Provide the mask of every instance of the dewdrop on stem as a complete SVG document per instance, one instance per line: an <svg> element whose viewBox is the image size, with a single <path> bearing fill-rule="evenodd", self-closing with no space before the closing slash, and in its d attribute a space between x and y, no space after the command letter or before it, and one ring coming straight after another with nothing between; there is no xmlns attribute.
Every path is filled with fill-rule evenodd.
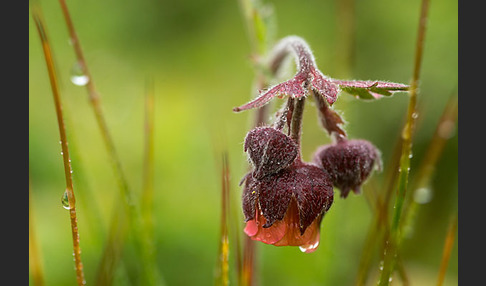
<svg viewBox="0 0 486 286"><path fill-rule="evenodd" d="M63 207L64 208L68 210L70 209L69 201L68 196L67 189L63 194L61 200L62 205Z"/></svg>
<svg viewBox="0 0 486 286"><path fill-rule="evenodd" d="M81 64L78 62L76 62L73 66L71 70L71 74L70 79L72 83L78 86L85 86L89 81L89 77L85 74L83 73L83 69Z"/></svg>

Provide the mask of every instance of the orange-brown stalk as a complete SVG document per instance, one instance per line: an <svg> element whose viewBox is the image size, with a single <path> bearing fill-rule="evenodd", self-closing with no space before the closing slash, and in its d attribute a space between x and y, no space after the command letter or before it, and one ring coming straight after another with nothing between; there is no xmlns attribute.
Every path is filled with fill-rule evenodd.
<svg viewBox="0 0 486 286"><path fill-rule="evenodd" d="M133 207L132 195L127 183L125 175L123 173L119 159L103 113L98 93L95 87L94 82L86 63L79 41L76 31L73 24L66 4L64 0L60 0L61 9L65 18L66 23L70 37L70 41L74 49L81 72L89 79L86 85L90 102L93 108L98 125L110 156L111 161L126 204L131 207Z"/></svg>
<svg viewBox="0 0 486 286"><path fill-rule="evenodd" d="M69 155L68 143L66 133L59 90L51 49L49 44L45 27L41 12L38 6L34 5L32 8L32 12L35 23L40 36L44 53L53 94L58 124L60 135L60 139L66 184L66 190L68 198L73 244L75 266L77 282L78 285L85 285L86 282L84 277L83 266L81 259L81 250L79 240L79 236L75 204L75 197L73 189L71 162Z"/></svg>
<svg viewBox="0 0 486 286"><path fill-rule="evenodd" d="M453 246L454 246L455 236L457 231L457 227L458 221L457 213L454 213L449 224L449 228L446 236L441 263L440 267L438 280L437 285L437 286L441 286L443 283L449 262Z"/></svg>
<svg viewBox="0 0 486 286"><path fill-rule="evenodd" d="M136 234L136 241L139 245L140 252L142 262L145 266L142 267L144 274L142 278L153 283L157 281L161 282L157 273L155 263L148 257L152 255L154 247L148 237L147 231L144 227L142 220L142 216L137 208L133 199L133 195L125 176L111 136L103 114L98 93L95 87L94 82L86 63L77 34L72 21L65 0L60 0L61 9L65 18L70 37L70 41L72 44L77 58L77 62L82 72L88 79L86 86L91 104L111 161L124 203L128 213L128 223L131 228L131 232ZM112 244L115 245L112 241L108 241L107 247ZM122 223L115 223L123 228L123 219ZM112 249L114 251L121 251L120 249L116 250ZM101 269L105 266L100 265ZM109 237L114 238L111 234ZM121 230L113 230L117 232ZM123 237L115 239L123 239ZM104 259L101 261L108 261Z"/></svg>

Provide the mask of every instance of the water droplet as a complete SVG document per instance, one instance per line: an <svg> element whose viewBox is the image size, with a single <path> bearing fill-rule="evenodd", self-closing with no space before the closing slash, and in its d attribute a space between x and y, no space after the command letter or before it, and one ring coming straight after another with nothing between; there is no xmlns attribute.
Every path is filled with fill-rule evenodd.
<svg viewBox="0 0 486 286"><path fill-rule="evenodd" d="M61 151L60 154L63 155L63 151Z"/></svg>
<svg viewBox="0 0 486 286"><path fill-rule="evenodd" d="M412 118L417 119L418 117L418 113L414 112L412 115Z"/></svg>
<svg viewBox="0 0 486 286"><path fill-rule="evenodd" d="M299 246L299 248L302 252L306 253L310 253L316 250L319 245L319 241L317 241L313 244Z"/></svg>
<svg viewBox="0 0 486 286"><path fill-rule="evenodd" d="M416 189L413 195L414 201L419 204L425 204L431 201L432 197L432 192L430 188L423 187L421 188Z"/></svg>
<svg viewBox="0 0 486 286"><path fill-rule="evenodd" d="M63 195L61 199L62 206L66 209L70 209L69 203L67 190L66 190Z"/></svg>
<svg viewBox="0 0 486 286"><path fill-rule="evenodd" d="M73 67L71 71L71 75L70 80L71 78L72 83L78 86L85 86L89 81L89 77L83 73L83 70L81 65L77 62L73 65Z"/></svg>

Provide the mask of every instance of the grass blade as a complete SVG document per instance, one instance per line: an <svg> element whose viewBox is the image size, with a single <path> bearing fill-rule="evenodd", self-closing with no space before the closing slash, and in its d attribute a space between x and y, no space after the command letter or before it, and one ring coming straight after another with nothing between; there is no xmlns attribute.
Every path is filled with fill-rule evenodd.
<svg viewBox="0 0 486 286"><path fill-rule="evenodd" d="M250 286L255 285L255 267L256 269L255 262L255 253L256 243L249 236L245 235L244 237L243 260L242 271L240 279L240 285L245 286Z"/></svg>
<svg viewBox="0 0 486 286"><path fill-rule="evenodd" d="M261 12L263 4L257 1L245 0L239 0L240 10L243 16L249 39L251 54L251 58L257 61L255 68L255 90L260 90L267 86L267 71L258 61L268 49L268 45L272 40L271 36L275 33L271 32L272 27L265 26L268 21L257 21L258 19L271 18L273 15L262 16ZM255 257L256 247L255 242L244 234L243 252L239 280L239 284L243 286L254 285L255 277ZM259 126L266 122L268 113L269 106L268 104L256 110L255 117L254 126ZM274 68L271 64L269 69L275 74L278 67ZM265 33L260 32L265 30Z"/></svg>
<svg viewBox="0 0 486 286"><path fill-rule="evenodd" d="M122 169L121 163L118 156L102 110L98 93L96 90L93 79L88 68L80 45L79 40L69 13L68 8L64 0L60 0L61 9L63 13L69 33L71 42L77 58L77 63L83 75L88 78L86 86L91 104L111 161L128 215L127 219L130 229L130 233L134 233L136 241L138 253L140 257L140 262L143 266L141 268L143 272L141 276L149 285L153 285L157 283L163 283L156 276L156 266L150 263L151 259L144 259L151 256L153 252L153 247L152 243L148 237L148 233L144 228L142 216L135 204L133 199L133 195ZM108 241L107 247L112 247L109 245L123 245L123 243L113 244L113 241ZM101 264L100 268L105 268Z"/></svg>
<svg viewBox="0 0 486 286"><path fill-rule="evenodd" d="M402 151L401 155L398 182L397 196L395 200L393 217L391 224L390 235L387 240L385 248L384 262L379 281L379 286L389 285L396 261L397 253L401 238L400 231L400 221L402 214L402 210L408 185L408 179L410 168L410 157L412 146L412 137L415 123L416 113L416 108L418 85L422 60L424 43L426 28L426 23L428 18L429 0L422 0L420 20L417 39L413 74L411 83L408 109L407 114L407 120L402 133Z"/></svg>
<svg viewBox="0 0 486 286"><path fill-rule="evenodd" d="M449 226L449 228L446 237L443 252L443 254L441 262L438 279L437 286L442 286L444 281L453 246L454 246L455 236L457 231L457 227L458 221L457 213L453 213Z"/></svg>
<svg viewBox="0 0 486 286"><path fill-rule="evenodd" d="M143 175L142 200L141 204L142 206L143 216L148 232L152 234L153 222L153 211L154 181L154 103L155 99L154 92L153 80L149 79L146 86L145 101L145 112L144 135L145 136L144 143L144 152Z"/></svg>
<svg viewBox="0 0 486 286"><path fill-rule="evenodd" d="M107 243L103 250L100 261L98 265L95 281L94 285L104 286L105 285L113 285L114 273L118 262L120 261L124 242L128 232L128 225L124 222L127 218L127 213L120 208L116 208L111 220L108 233Z"/></svg>
<svg viewBox="0 0 486 286"><path fill-rule="evenodd" d="M29 173L29 257L30 267L32 275L33 281L33 285L40 286L45 285L44 273L42 263L42 258L41 253L38 247L36 234L34 226L33 214L32 193L31 179Z"/></svg>
<svg viewBox="0 0 486 286"><path fill-rule="evenodd" d="M82 74L86 76L88 80L86 85L90 101L94 111L96 119L100 129L110 157L113 168L117 177L118 183L122 192L122 195L129 208L133 208L134 205L131 192L128 185L126 178L122 170L120 161L118 156L103 113L102 110L99 97L95 87L94 82L86 63L79 41L78 37L73 24L65 1L60 0L61 9L65 18L70 36L70 41L74 49L77 58L78 64L81 70Z"/></svg>
<svg viewBox="0 0 486 286"><path fill-rule="evenodd" d="M336 26L337 30L336 50L340 52L336 53L337 56L337 65L338 71L335 75L339 78L345 78L350 76L350 72L354 64L355 54L355 34L356 28L355 24L356 20L356 12L355 14L356 7L355 0L343 0L336 3L338 5L337 10L338 15L336 18L338 21Z"/></svg>
<svg viewBox="0 0 486 286"><path fill-rule="evenodd" d="M225 286L229 285L229 233L228 229L230 200L229 201L230 180L230 176L228 162L228 157L227 152L224 152L222 158L222 171L221 175L222 179L221 206L221 217L220 226L221 230L220 235L220 244L218 254L218 264L217 268L216 281L215 285L221 285Z"/></svg>
<svg viewBox="0 0 486 286"><path fill-rule="evenodd" d="M145 231L147 235L148 243L145 247L144 261L145 259L150 267L146 270L149 271L148 276L152 279L155 284L161 283L162 279L157 267L155 247L153 241L154 241L153 208L154 186L154 138L155 122L154 118L155 98L153 79L150 78L146 83L145 102L144 144L143 182L141 203L142 209L142 215Z"/></svg>
<svg viewBox="0 0 486 286"><path fill-rule="evenodd" d="M81 258L81 250L80 246L75 203L75 197L73 187L71 163L69 153L68 144L62 111L61 100L57 80L56 72L54 67L53 58L44 23L40 9L35 3L32 8L33 17L41 40L52 89L57 118L60 135L62 154L66 184L66 190L70 215L71 228L73 241L73 250L77 284L80 285L85 285L86 282L84 277L83 264Z"/></svg>
<svg viewBox="0 0 486 286"><path fill-rule="evenodd" d="M416 178L413 183L413 198L407 207L406 216L401 225L402 232L406 235L406 233L412 231L415 223L415 219L419 208L419 205L424 203L430 198L431 194L430 186L436 166L443 152L446 143L450 139L454 124L456 122L458 114L458 103L457 94L454 94L449 100L436 127L435 131L428 146L425 157L421 163L417 172ZM424 195L419 193L423 191L428 191L425 195L429 198L423 198Z"/></svg>

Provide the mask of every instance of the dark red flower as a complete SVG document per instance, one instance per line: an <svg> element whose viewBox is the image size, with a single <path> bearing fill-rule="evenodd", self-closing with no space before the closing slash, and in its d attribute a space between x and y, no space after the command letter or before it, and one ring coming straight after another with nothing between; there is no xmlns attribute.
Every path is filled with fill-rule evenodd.
<svg viewBox="0 0 486 286"><path fill-rule="evenodd" d="M335 144L320 146L314 155L313 162L324 169L330 176L335 187L339 188L341 192L341 197L346 198L351 190L358 195L361 191L360 187L370 175L374 167L381 168L380 151L372 144L365 140L343 140Z"/></svg>
<svg viewBox="0 0 486 286"><path fill-rule="evenodd" d="M292 165L274 174L268 175L258 180L252 174L248 174L245 179L245 184L243 192L243 210L246 222L245 233L255 240L278 246L299 246L303 252L313 252L319 245L319 233L321 220L333 202L333 189L332 182L326 172L314 165L296 160Z"/></svg>

